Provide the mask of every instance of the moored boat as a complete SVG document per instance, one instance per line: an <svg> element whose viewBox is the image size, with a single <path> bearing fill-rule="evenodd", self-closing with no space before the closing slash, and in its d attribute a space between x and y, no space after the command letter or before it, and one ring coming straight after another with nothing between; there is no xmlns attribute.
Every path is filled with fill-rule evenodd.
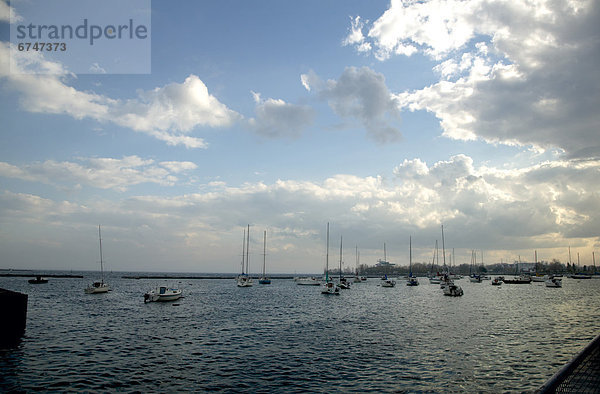
<svg viewBox="0 0 600 394"><path fill-rule="evenodd" d="M249 275L249 229L250 225L248 225L248 229L247 234L244 228L243 244L242 263L241 261L242 272L236 279L237 287L251 287L253 284L252 279Z"/></svg>
<svg viewBox="0 0 600 394"><path fill-rule="evenodd" d="M419 284L418 279L413 275L412 270L412 237L409 237L409 274L406 282L407 286L418 286Z"/></svg>
<svg viewBox="0 0 600 394"><path fill-rule="evenodd" d="M33 284L43 284L48 283L48 279L41 276L36 276L36 278L30 279L29 278L28 283Z"/></svg>
<svg viewBox="0 0 600 394"><path fill-rule="evenodd" d="M497 286L501 285L503 281L504 278L500 276L501 277L495 277L491 282L492 285Z"/></svg>
<svg viewBox="0 0 600 394"><path fill-rule="evenodd" d="M554 288L562 287L562 280L559 278L552 276L550 276L545 282L546 287L556 287Z"/></svg>
<svg viewBox="0 0 600 394"><path fill-rule="evenodd" d="M443 294L447 296L462 296L464 293L461 287L457 285L452 282L451 281L448 285L443 288Z"/></svg>
<svg viewBox="0 0 600 394"><path fill-rule="evenodd" d="M182 289L176 289L170 288L166 286L161 286L152 290L144 295L144 302L159 302L174 301L182 297Z"/></svg>
<svg viewBox="0 0 600 394"><path fill-rule="evenodd" d="M101 229L100 225L98 226L99 240L100 255L101 277L101 281L96 281L94 282L84 290L86 294L96 294L105 293L109 291L110 289L107 283L104 283L103 264L102 246Z"/></svg>
<svg viewBox="0 0 600 394"><path fill-rule="evenodd" d="M326 257L325 278L325 282L321 289L321 294L332 295L339 295L340 291L340 287L332 281L328 274L328 268L329 246L329 223L327 223L326 244L327 242L326 251Z"/></svg>

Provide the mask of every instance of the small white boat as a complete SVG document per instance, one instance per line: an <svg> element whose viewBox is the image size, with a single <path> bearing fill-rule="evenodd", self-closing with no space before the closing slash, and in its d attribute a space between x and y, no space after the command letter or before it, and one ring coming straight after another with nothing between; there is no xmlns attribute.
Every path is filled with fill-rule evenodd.
<svg viewBox="0 0 600 394"><path fill-rule="evenodd" d="M182 297L182 289L173 289L165 286L161 286L156 289L152 290L144 295L144 302L157 302L174 301Z"/></svg>
<svg viewBox="0 0 600 394"><path fill-rule="evenodd" d="M444 295L451 296L461 296L464 294L462 288L459 286L451 282L448 285L443 288L443 291Z"/></svg>
<svg viewBox="0 0 600 394"><path fill-rule="evenodd" d="M501 285L503 282L504 277L495 277L491 282L492 285L497 286Z"/></svg>
<svg viewBox="0 0 600 394"><path fill-rule="evenodd" d="M545 286L548 287L562 287L562 280L559 278L553 277L549 277L545 282Z"/></svg>
<svg viewBox="0 0 600 394"><path fill-rule="evenodd" d="M397 282L392 279L387 279L383 280L382 278L382 282L381 287L395 287L396 283Z"/></svg>

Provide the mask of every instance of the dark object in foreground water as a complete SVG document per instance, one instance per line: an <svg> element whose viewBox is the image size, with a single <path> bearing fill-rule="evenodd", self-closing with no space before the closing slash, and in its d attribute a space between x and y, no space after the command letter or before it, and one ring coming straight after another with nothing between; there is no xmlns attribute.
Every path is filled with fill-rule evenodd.
<svg viewBox="0 0 600 394"><path fill-rule="evenodd" d="M0 347L11 347L17 345L25 331L26 323L27 307L28 295L4 289L0 289L0 316L3 323L0 326Z"/></svg>
<svg viewBox="0 0 600 394"><path fill-rule="evenodd" d="M600 334L581 351L568 363L564 366L547 381L537 392L540 393L600 393Z"/></svg>

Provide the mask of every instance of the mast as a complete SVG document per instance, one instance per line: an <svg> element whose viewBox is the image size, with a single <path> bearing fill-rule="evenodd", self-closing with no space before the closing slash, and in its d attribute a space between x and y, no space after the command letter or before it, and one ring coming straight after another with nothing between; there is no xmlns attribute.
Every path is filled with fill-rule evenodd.
<svg viewBox="0 0 600 394"><path fill-rule="evenodd" d="M246 230L244 227L243 232L243 244L242 259L241 263L242 275L244 274L245 266L245 256L246 238Z"/></svg>
<svg viewBox="0 0 600 394"><path fill-rule="evenodd" d="M442 238L443 254L443 261L444 269L446 269L445 252L445 244L444 239L443 224L441 227L442 234Z"/></svg>
<svg viewBox="0 0 600 394"><path fill-rule="evenodd" d="M101 229L99 224L99 236L100 254L101 273L101 283L103 284L104 279L103 268L103 261L102 250L102 246Z"/></svg>
<svg viewBox="0 0 600 394"><path fill-rule="evenodd" d="M409 278L413 277L412 276L412 240L410 235L409 237Z"/></svg>
<svg viewBox="0 0 600 394"><path fill-rule="evenodd" d="M383 261L387 261L387 254L385 250L385 241L383 244Z"/></svg>
<svg viewBox="0 0 600 394"><path fill-rule="evenodd" d="M246 256L246 272L248 276L249 274L249 230L250 226L248 223L248 230L246 234L247 236Z"/></svg>
<svg viewBox="0 0 600 394"><path fill-rule="evenodd" d="M339 277L341 281L342 275L342 244L343 238L341 235L340 242L340 253L339 270Z"/></svg>
<svg viewBox="0 0 600 394"><path fill-rule="evenodd" d="M267 233L265 229L264 232L264 242L263 259L263 278L265 277L266 261L266 237Z"/></svg>
<svg viewBox="0 0 600 394"><path fill-rule="evenodd" d="M356 268L356 275L358 278L359 272L359 258L358 247L356 244L355 250Z"/></svg>
<svg viewBox="0 0 600 394"><path fill-rule="evenodd" d="M326 282L330 281L329 280L328 273L328 267L329 249L329 221L327 224L326 249L326 271L325 269L326 277Z"/></svg>

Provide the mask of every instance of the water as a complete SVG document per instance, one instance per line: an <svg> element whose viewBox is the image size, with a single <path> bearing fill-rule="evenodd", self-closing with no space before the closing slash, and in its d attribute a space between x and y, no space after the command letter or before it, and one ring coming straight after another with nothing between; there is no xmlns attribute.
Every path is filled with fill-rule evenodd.
<svg viewBox="0 0 600 394"><path fill-rule="evenodd" d="M489 280L479 284L459 280L466 294L462 297L444 297L439 287L421 278L419 287L407 287L401 279L395 288L381 288L377 278L355 285L338 296L323 296L318 287L296 285L292 280L274 279L272 284L239 289L233 280L175 280L166 282L183 288L185 297L174 303L143 303L143 293L165 281L123 279L116 273L107 279L114 290L108 294L88 295L82 291L94 277L82 279L53 279L46 285L29 285L26 278L0 278L0 287L30 294L26 335L17 349L0 351L0 391L168 391L325 392L430 392L449 391L512 392L533 391L539 387L600 331L600 280L563 279L563 288L546 288L543 284L491 286Z"/></svg>

